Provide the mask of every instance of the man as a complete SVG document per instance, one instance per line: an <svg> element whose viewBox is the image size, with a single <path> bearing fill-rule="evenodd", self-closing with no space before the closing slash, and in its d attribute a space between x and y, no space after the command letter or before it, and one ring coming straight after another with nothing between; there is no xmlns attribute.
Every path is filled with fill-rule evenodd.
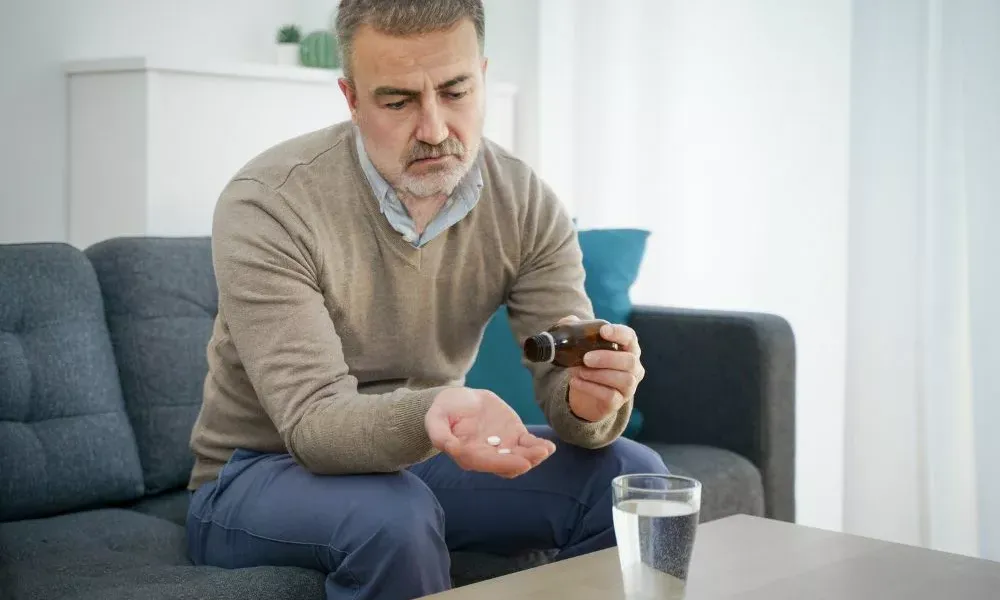
<svg viewBox="0 0 1000 600"><path fill-rule="evenodd" d="M630 416L634 391L643 374L635 332L620 324L608 327L603 336L620 343L623 350L591 352L586 367L567 370L532 364L537 398L552 427L527 429L507 403L492 393L462 386L487 320L504 303L521 339L563 319L592 318L574 225L556 198L525 164L481 137L484 114L483 8L480 0L343 0L336 23L346 65L342 86L353 120L279 144L251 161L229 183L218 202L213 229L213 255L219 290L219 311L209 348L204 403L191 436L195 454L188 528L190 554L195 563L222 566L295 565L324 571L328 599L413 598L449 588L449 551L465 549L509 555L530 549L557 549L560 559L614 545L610 481L624 472L667 472L659 456L643 446L619 437ZM511 453L502 454L486 440L494 434Z"/></svg>

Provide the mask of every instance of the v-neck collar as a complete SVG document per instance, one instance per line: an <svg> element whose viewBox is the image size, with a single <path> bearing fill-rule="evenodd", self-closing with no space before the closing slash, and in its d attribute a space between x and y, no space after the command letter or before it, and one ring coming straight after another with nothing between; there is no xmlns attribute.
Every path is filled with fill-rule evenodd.
<svg viewBox="0 0 1000 600"><path fill-rule="evenodd" d="M380 203L375 190L364 173L355 140L351 139L350 150L355 169L351 169L356 183L364 189L365 209L371 220L375 222L375 228L396 255L417 271L421 269L422 260L429 253L433 255L439 252L447 232L441 234L422 246L418 247L406 240L403 235L396 231L381 210ZM358 136L357 129L353 127L351 135Z"/></svg>

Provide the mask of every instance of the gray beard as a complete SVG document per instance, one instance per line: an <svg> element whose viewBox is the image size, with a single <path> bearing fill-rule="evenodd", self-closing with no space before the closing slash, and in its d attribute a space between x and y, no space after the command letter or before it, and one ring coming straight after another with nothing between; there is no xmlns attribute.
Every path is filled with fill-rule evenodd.
<svg viewBox="0 0 1000 600"><path fill-rule="evenodd" d="M469 172L478 156L478 147L472 149L464 161L457 165L421 176L414 176L404 172L397 183L393 187L397 194L417 198L426 198L439 195L450 196Z"/></svg>
<svg viewBox="0 0 1000 600"><path fill-rule="evenodd" d="M442 194L446 196L451 195L462 179L468 172L470 166L463 164L445 170L421 176L413 176L406 174L402 176L396 189L397 193L417 198L425 198Z"/></svg>

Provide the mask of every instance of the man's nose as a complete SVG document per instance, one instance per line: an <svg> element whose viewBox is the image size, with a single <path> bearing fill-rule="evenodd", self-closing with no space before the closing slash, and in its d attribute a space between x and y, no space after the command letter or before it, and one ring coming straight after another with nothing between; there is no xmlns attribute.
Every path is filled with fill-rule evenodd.
<svg viewBox="0 0 1000 600"><path fill-rule="evenodd" d="M438 103L436 99L424 102L421 107L420 117L420 121L417 128L416 137L423 142L432 145L438 145L447 139L448 135L448 130Z"/></svg>

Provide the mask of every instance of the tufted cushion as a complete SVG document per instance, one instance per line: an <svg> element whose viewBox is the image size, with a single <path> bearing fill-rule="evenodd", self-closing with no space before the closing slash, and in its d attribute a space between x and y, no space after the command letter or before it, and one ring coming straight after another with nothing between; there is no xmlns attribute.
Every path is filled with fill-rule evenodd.
<svg viewBox="0 0 1000 600"><path fill-rule="evenodd" d="M194 458L189 449L189 437L202 400L202 389L207 371L206 346L210 337L218 302L209 238L117 238L93 245L85 251L94 266L103 292L108 324L128 413L135 431L147 492L154 493L186 485Z"/></svg>
<svg viewBox="0 0 1000 600"><path fill-rule="evenodd" d="M122 507L144 514L157 517L174 523L183 527L186 523L190 499L190 491L182 489L151 496L147 496L132 504Z"/></svg>
<svg viewBox="0 0 1000 600"><path fill-rule="evenodd" d="M103 313L101 297L92 267L78 249L62 244L0 244L0 471L0 520L6 521L47 515L97 504L130 500L143 494L142 476L135 441L125 411Z"/></svg>
<svg viewBox="0 0 1000 600"><path fill-rule="evenodd" d="M0 596L5 600L166 600L211 598L215 600L321 600L324 596L324 576L317 571L285 566L267 566L233 569L191 565L187 555L185 530L182 526L151 516L125 510L105 509L0 525Z"/></svg>

